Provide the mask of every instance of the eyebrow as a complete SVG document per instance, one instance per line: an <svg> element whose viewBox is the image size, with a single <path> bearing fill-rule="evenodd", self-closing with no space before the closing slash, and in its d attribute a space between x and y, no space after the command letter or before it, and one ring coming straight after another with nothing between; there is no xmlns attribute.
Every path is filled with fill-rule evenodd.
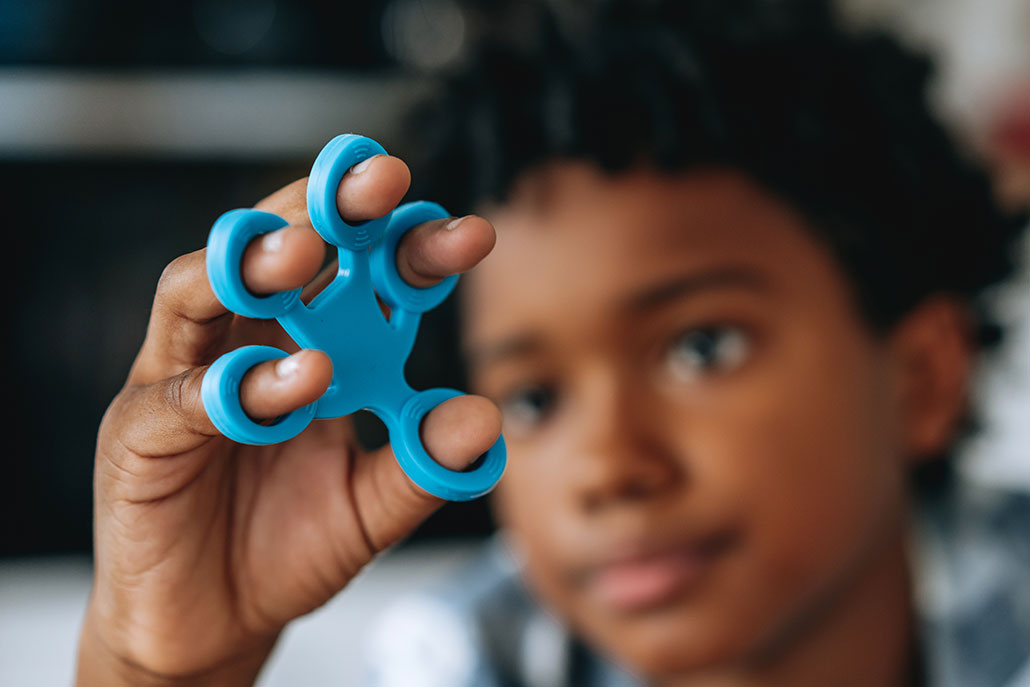
<svg viewBox="0 0 1030 687"><path fill-rule="evenodd" d="M768 282L756 269L740 265L730 265L681 275L650 285L631 295L620 304L619 309L630 312L643 312L707 291L723 289L744 289L759 293L768 292ZM465 355L469 367L483 366L503 359L529 355L543 347L543 338L537 333L528 332L483 345L467 348Z"/></svg>
<svg viewBox="0 0 1030 687"><path fill-rule="evenodd" d="M481 367L499 360L529 355L543 347L542 337L531 333L526 333L484 345L468 348L464 355L467 364L470 368Z"/></svg>
<svg viewBox="0 0 1030 687"><path fill-rule="evenodd" d="M674 301L695 295L700 292L721 289L742 289L765 294L769 289L768 280L755 268L742 265L727 265L701 271L684 274L647 286L625 299L622 304L622 309L630 311L643 311L653 309Z"/></svg>

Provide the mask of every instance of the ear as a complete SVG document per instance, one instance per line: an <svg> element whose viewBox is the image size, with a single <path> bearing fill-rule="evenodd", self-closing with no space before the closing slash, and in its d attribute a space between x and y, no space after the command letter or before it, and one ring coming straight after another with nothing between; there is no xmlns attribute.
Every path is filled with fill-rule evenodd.
<svg viewBox="0 0 1030 687"><path fill-rule="evenodd" d="M971 373L975 348L972 335L972 319L967 309L955 299L944 296L935 296L928 299L904 317L889 336L889 348L898 376L903 440L906 455L913 461L931 459L945 451L953 441L967 410Z"/></svg>

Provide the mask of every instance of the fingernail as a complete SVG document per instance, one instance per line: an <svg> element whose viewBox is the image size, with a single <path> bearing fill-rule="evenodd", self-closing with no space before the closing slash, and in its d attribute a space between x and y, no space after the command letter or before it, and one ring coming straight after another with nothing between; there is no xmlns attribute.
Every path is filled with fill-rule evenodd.
<svg viewBox="0 0 1030 687"><path fill-rule="evenodd" d="M276 230L263 235L261 244L262 250L272 253L280 251L284 243L282 230Z"/></svg>
<svg viewBox="0 0 1030 687"><path fill-rule="evenodd" d="M447 231L453 230L466 219L470 216L468 215L463 217L457 218L448 223L445 227Z"/></svg>
<svg viewBox="0 0 1030 687"><path fill-rule="evenodd" d="M276 365L275 370L278 377L284 379L291 377L299 371L300 367L296 354L295 354L280 360Z"/></svg>
<svg viewBox="0 0 1030 687"><path fill-rule="evenodd" d="M351 167L349 171L353 174L359 174L367 169L372 160L378 156L373 156L361 161Z"/></svg>

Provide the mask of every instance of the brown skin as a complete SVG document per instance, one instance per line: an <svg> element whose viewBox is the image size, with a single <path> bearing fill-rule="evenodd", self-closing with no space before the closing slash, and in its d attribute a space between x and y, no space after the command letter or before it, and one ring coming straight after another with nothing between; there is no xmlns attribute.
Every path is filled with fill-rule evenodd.
<svg viewBox="0 0 1030 687"><path fill-rule="evenodd" d="M928 299L886 336L875 336L863 320L844 272L795 211L736 172L713 170L666 177L644 169L610 178L583 164L560 163L528 176L510 203L492 213L501 246L466 279L467 343L473 388L501 406L510 465L495 499L498 516L525 557L527 581L536 594L596 647L660 685L902 685L911 666L911 597L906 549L907 474L914 463L947 448L965 406L972 347L964 308L945 296Z"/></svg>
<svg viewBox="0 0 1030 687"><path fill-rule="evenodd" d="M530 557L528 575L538 592L599 646L661 683L786 685L899 683L908 657L909 596L904 547L905 472L911 462L945 447L963 407L970 354L963 311L944 297L917 308L886 340L871 336L857 315L840 271L790 210L735 174L716 173L664 178L643 171L607 181L588 168L564 165L536 182L497 218L506 225L504 254L478 270L470 302L469 347L480 352L514 336L520 345L489 361L476 354L476 385L505 404L511 465L497 508ZM329 599L375 554L411 530L440 504L405 479L388 448L362 456L347 420L316 423L295 440L273 447L239 447L216 435L198 398L206 364L243 342L290 346L276 326L230 316L213 298L199 251L173 262L162 276L146 341L126 383L99 428L96 473L96 581L81 636L78 684L250 684L286 623ZM276 239L256 241L245 257L244 280L257 293L296 288L314 278L324 250L305 219L303 179L258 204L292 222ZM433 222L414 231L398 250L398 267L407 282L424 287L473 266L489 252L495 239L490 223L472 216L450 231ZM595 598L598 572L672 547L703 561L698 575L627 612ZM422 434L432 456L450 468L464 467L494 441L500 424L496 408L481 397L450 400L428 416ZM272 363L257 368L243 384L243 405L253 417L273 417L310 402L324 391L332 371L324 354L302 350L291 373L280 376ZM344 180L337 199L342 216L352 221L381 216L398 202L408 185L407 168L385 156ZM748 334L720 342L717 366L700 370L682 340L683 331L717 324ZM554 387L559 403L542 423L532 422L511 392L527 383ZM728 262L741 269L704 280L704 288L653 291L654 286ZM307 297L326 282L316 277Z"/></svg>
<svg viewBox="0 0 1030 687"><path fill-rule="evenodd" d="M176 259L161 276L145 341L125 385L105 415L99 431L95 473L95 583L81 635L77 683L81 685L251 685L285 623L327 602L377 553L410 532L442 503L407 480L388 447L366 454L358 448L349 419L318 421L290 442L264 447L238 446L220 436L205 415L199 393L204 371L219 354L244 344L261 343L297 351L276 323L253 321L228 314L214 296L205 274L203 250ZM308 285L306 299L327 282L326 273L315 279L324 257L324 245L309 224L304 200L306 180L299 180L255 206L279 214L291 224L270 238L259 238L247 249L242 270L245 284L258 294ZM468 217L449 230L447 220L420 225L405 237L398 249L398 269L406 282L423 288L472 267L494 247L493 227L480 217ZM254 418L272 418L314 401L326 390L333 372L329 358L319 351L300 351L291 356L292 370L268 362L249 372L240 389L243 408ZM496 407L482 397L466 396L449 400L428 414L421 431L429 453L447 468L463 469L497 439L501 421ZM338 208L345 220L358 221L383 216L399 202L409 186L408 168L397 158L380 156L345 177L338 192Z"/></svg>

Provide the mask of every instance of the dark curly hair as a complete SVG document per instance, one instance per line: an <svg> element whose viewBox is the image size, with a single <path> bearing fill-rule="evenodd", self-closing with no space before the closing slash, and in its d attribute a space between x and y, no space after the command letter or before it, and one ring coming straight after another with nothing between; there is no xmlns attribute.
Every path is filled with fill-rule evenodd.
<svg viewBox="0 0 1030 687"><path fill-rule="evenodd" d="M414 113L410 124L421 146L411 158L416 194L441 201L456 215L489 200L503 200L515 181L529 170L556 159L587 160L614 174L642 161L668 172L713 165L740 170L803 213L815 234L831 248L851 280L868 324L883 334L932 293L951 293L969 304L978 319L978 341L984 348L998 341L1001 333L984 304L984 292L1012 272L1013 245L1026 221L1000 212L987 174L958 147L929 109L926 93L932 63L882 33L859 34L843 26L826 3L801 0L727 0L615 1L597 2L477 4L483 28L463 64L441 78L439 87Z"/></svg>

